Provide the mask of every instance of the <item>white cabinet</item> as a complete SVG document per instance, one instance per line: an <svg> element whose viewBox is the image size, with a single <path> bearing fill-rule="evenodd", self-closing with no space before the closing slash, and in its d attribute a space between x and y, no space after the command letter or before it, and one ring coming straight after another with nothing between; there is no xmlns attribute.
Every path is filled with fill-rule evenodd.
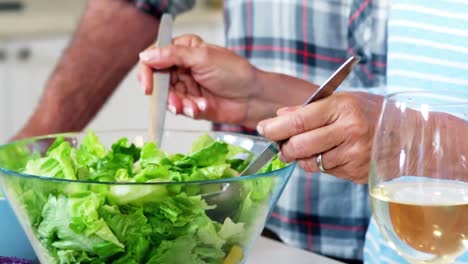
<svg viewBox="0 0 468 264"><path fill-rule="evenodd" d="M6 95L6 99L3 106L6 112L9 125L6 136L11 137L13 133L21 128L33 112L39 100L48 77L55 67L55 63L59 57L68 40L66 37L55 37L57 38L33 39L18 39L5 42L5 49L8 57L5 64L3 82L4 86L2 89Z"/></svg>
<svg viewBox="0 0 468 264"><path fill-rule="evenodd" d="M1 45L0 52L4 54L4 59L0 61L0 101L1 105L0 122L2 124L0 130L0 143L5 141L13 135L13 131L18 130L24 123L33 111L36 104L41 95L43 86L61 51L60 47L65 43L65 40L47 39L37 39L33 41L25 39L21 40L4 40Z"/></svg>
<svg viewBox="0 0 468 264"><path fill-rule="evenodd" d="M22 127L34 110L39 101L48 78L55 66L59 57L69 40L69 33L41 38L34 36L30 38L12 39L5 41L0 41L0 50L4 50L8 57L5 63L0 62L0 143L4 142ZM121 84L116 92L89 126L96 130L135 129L145 129L148 123L149 98L145 97L139 89L136 77L136 69L134 69ZM195 17L190 18L189 14L176 21L174 35L179 35L183 33L195 33L201 35L206 41L223 45L223 26L221 15L212 15L208 17L195 12ZM176 117L169 114L166 121L166 127L174 129L194 129L205 130L209 129L209 123L204 121L196 121L181 117Z"/></svg>

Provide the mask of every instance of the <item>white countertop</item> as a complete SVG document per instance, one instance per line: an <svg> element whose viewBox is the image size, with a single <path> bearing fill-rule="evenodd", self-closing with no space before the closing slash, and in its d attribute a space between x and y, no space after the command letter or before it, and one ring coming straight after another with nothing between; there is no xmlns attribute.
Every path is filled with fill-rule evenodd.
<svg viewBox="0 0 468 264"><path fill-rule="evenodd" d="M260 237L257 242L253 249L251 254L247 261L247 264L282 264L286 263L297 264L343 264L343 263L324 257L318 255L310 252L295 248L290 247L278 242L262 237Z"/></svg>

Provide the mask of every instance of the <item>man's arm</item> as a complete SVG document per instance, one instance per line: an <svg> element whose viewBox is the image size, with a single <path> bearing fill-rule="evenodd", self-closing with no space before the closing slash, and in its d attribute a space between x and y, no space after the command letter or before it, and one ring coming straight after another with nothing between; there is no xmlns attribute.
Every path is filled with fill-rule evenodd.
<svg viewBox="0 0 468 264"><path fill-rule="evenodd" d="M84 128L100 109L118 85L138 60L138 53L154 41L158 30L159 20L142 12L124 0L91 0L73 40L64 53L49 80L42 98L36 110L29 120L22 129L13 139L17 139L36 135L70 131L77 131Z"/></svg>

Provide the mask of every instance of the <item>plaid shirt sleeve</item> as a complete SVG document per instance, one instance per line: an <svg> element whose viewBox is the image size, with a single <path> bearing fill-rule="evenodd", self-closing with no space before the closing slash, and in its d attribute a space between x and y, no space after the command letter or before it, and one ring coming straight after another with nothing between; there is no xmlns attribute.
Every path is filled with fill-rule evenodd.
<svg viewBox="0 0 468 264"><path fill-rule="evenodd" d="M194 6L196 0L128 0L129 2L134 4L137 8L144 12L157 18L161 18L164 13L170 13L174 16L190 9Z"/></svg>

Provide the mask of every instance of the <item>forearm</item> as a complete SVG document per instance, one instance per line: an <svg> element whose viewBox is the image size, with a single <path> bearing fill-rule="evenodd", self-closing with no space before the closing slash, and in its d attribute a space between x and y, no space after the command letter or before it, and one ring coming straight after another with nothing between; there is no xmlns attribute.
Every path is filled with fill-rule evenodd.
<svg viewBox="0 0 468 264"><path fill-rule="evenodd" d="M158 24L157 20L141 12L123 0L91 0L73 40L62 56L47 84L46 89L35 112L21 131L16 135L14 139L43 134L67 131L75 131L83 129L99 110L125 76L138 60L138 53L149 45L155 39Z"/></svg>
<svg viewBox="0 0 468 264"><path fill-rule="evenodd" d="M256 92L249 103L249 110L245 125L249 127L255 127L259 121L276 116L277 110L282 107L300 105L318 88L318 86L301 79L283 74L274 73L257 70L255 78Z"/></svg>

